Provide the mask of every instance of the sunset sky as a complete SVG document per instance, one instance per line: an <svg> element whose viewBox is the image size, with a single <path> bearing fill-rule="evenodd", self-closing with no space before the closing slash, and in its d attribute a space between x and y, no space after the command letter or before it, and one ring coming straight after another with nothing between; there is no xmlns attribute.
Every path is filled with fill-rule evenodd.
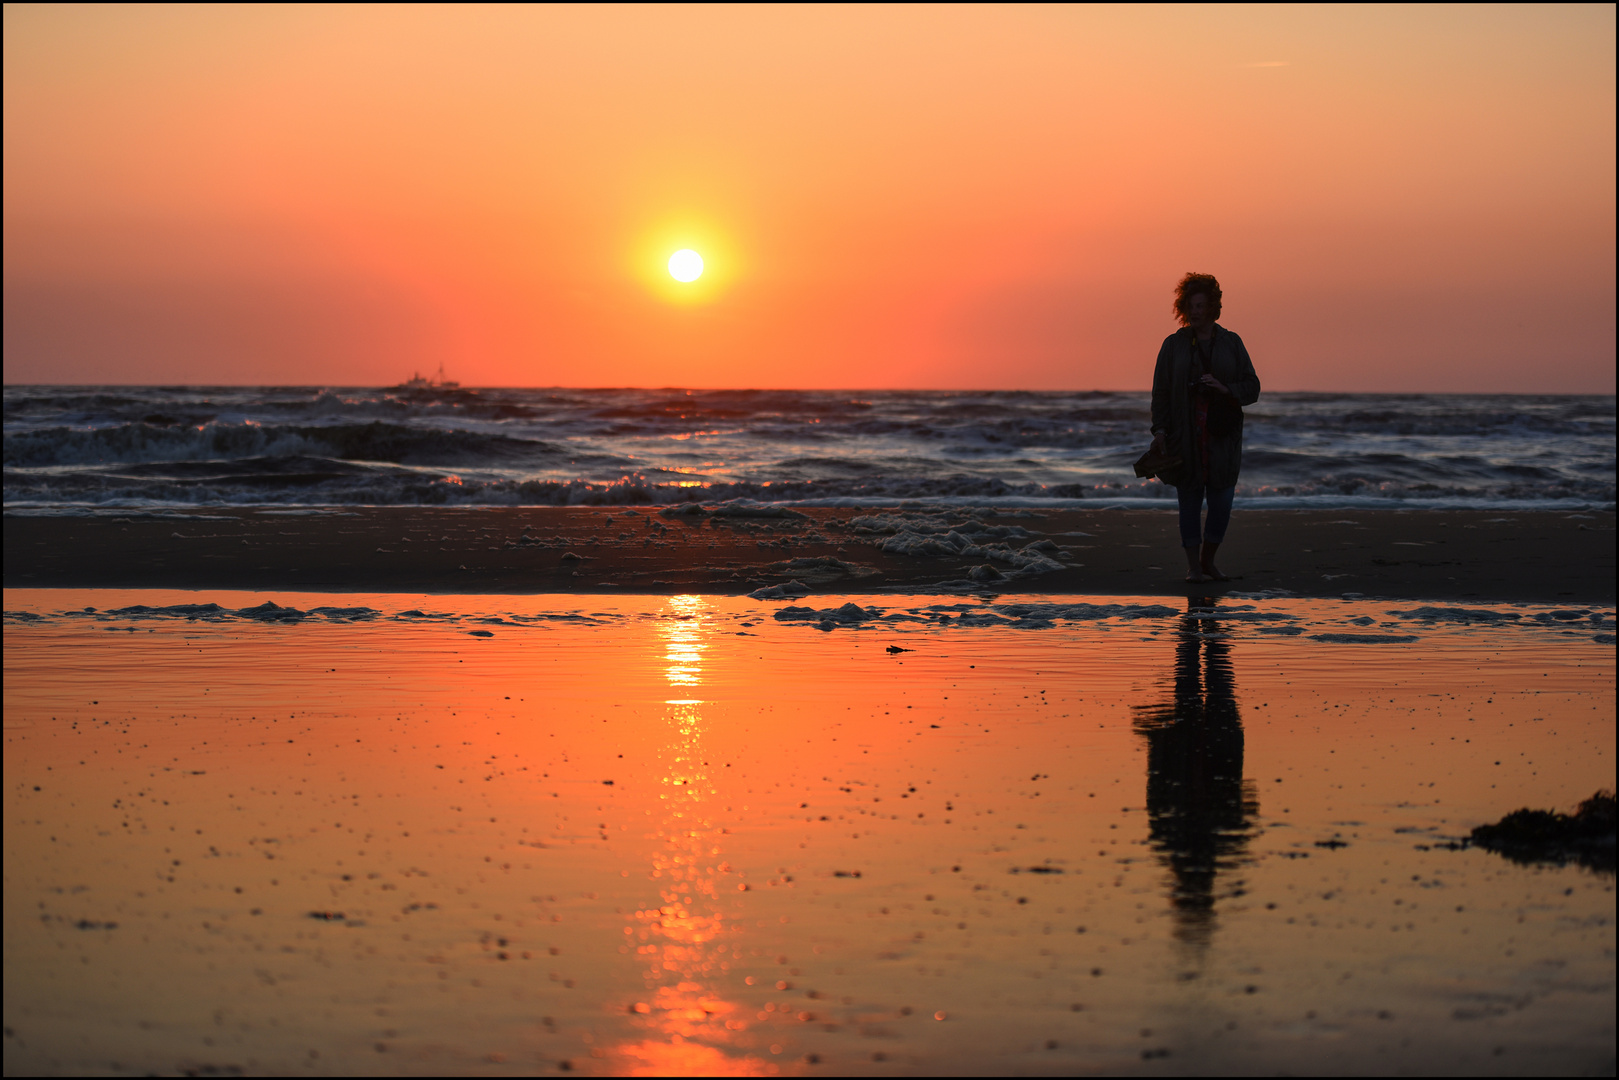
<svg viewBox="0 0 1619 1080"><path fill-rule="evenodd" d="M466 385L1067 389L1144 389L1181 272L1215 272L1226 289L1224 325L1243 334L1268 390L1613 392L1615 383L1615 6L1154 7L115 7L5 5L5 382L382 385L439 366ZM704 277L682 286L664 268L679 247L702 253Z"/></svg>

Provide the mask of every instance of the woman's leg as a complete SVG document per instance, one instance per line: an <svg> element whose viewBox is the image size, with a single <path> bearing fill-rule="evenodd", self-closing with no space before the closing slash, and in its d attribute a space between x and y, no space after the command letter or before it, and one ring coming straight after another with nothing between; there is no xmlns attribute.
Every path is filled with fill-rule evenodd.
<svg viewBox="0 0 1619 1080"><path fill-rule="evenodd" d="M1201 572L1215 580L1230 580L1215 565L1214 556L1228 528L1234 499L1234 486L1218 490L1211 489L1206 492L1208 508L1207 520L1203 532L1203 540L1199 560Z"/></svg>
<svg viewBox="0 0 1619 1080"><path fill-rule="evenodd" d="M1177 487L1179 510L1179 527L1182 545L1186 555L1188 571L1186 581L1196 583L1205 581L1206 577L1201 567L1199 548L1201 534L1200 519L1205 490L1202 484Z"/></svg>

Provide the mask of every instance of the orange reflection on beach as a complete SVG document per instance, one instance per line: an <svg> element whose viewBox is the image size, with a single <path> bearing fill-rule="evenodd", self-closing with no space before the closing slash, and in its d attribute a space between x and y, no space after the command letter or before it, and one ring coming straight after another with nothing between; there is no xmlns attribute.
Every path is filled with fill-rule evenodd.
<svg viewBox="0 0 1619 1080"><path fill-rule="evenodd" d="M659 631L665 642L664 660L668 662L666 676L671 686L684 687L696 686L701 680L701 657L706 647L702 622L704 603L701 597L690 595L670 597L667 620L659 623Z"/></svg>
<svg viewBox="0 0 1619 1080"><path fill-rule="evenodd" d="M1613 777L1613 648L1562 618L1477 626L1392 620L1391 601L1119 602L1122 615L1038 629L901 618L826 632L739 598L420 597L289 595L235 594L7 591L5 748L7 1074L175 1071L481 1074L499 1062L554 1075L864 1074L880 1062L918 1074L1122 1074L1161 1050L1206 1072L1379 1071L1398 1052L1419 1072L1488 1072L1494 1060L1555 1043L1564 1072L1599 1071L1612 1046L1612 877L1575 866L1523 866L1451 840L1519 806L1570 807ZM1518 1027L1477 1037L1498 1002L1533 993ZM930 611L933 599L856 596L899 615Z"/></svg>
<svg viewBox="0 0 1619 1080"><path fill-rule="evenodd" d="M725 999L715 984L730 967L738 927L720 911L720 889L746 890L746 883L722 886L719 881L733 870L723 859L721 837L729 831L715 823L708 805L716 794L705 755L703 701L678 698L665 702L665 743L659 748L658 817L650 876L658 885L657 902L637 911L625 930L643 967L648 996L631 1007L646 1027L647 1037L612 1050L621 1071L630 1075L758 1075L773 1071L765 1061L722 1051L747 1024L738 1005ZM690 691L702 683L701 659L711 628L706 625L707 603L699 596L670 597L666 619L657 626L665 646L666 676L671 687Z"/></svg>

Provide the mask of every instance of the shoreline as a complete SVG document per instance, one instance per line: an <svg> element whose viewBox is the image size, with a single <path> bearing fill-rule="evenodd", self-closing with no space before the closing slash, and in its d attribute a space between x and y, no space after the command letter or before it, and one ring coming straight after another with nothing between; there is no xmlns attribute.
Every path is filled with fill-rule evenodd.
<svg viewBox="0 0 1619 1080"><path fill-rule="evenodd" d="M1457 601L1614 604L1615 598L1614 512L1238 510L1218 560L1231 582L1185 584L1173 510L965 511L944 515L938 528L957 522L979 543L1020 549L1041 542L1062 568L1032 575L989 556L895 554L878 548L886 537L853 520L919 510L805 509L780 517L663 516L661 507L490 508L354 507L291 514L263 508L210 508L94 517L4 516L5 588L147 588L439 593L741 594L797 579L813 592L993 592L1181 596L1286 590L1275 595ZM988 564L1009 576L970 582L973 567Z"/></svg>

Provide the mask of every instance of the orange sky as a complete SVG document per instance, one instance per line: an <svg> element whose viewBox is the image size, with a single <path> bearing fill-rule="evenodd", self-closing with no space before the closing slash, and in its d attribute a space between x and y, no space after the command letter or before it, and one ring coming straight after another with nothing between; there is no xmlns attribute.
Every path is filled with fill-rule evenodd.
<svg viewBox="0 0 1619 1080"><path fill-rule="evenodd" d="M1145 388L1175 279L1189 268L1219 274L1226 291L1225 325L1243 334L1268 389L1605 392L1615 389L1615 7L866 8L88 7L5 5L5 381L387 384L439 363L467 385L625 385L1087 389ZM687 245L709 260L699 287L677 294L660 262Z"/></svg>

